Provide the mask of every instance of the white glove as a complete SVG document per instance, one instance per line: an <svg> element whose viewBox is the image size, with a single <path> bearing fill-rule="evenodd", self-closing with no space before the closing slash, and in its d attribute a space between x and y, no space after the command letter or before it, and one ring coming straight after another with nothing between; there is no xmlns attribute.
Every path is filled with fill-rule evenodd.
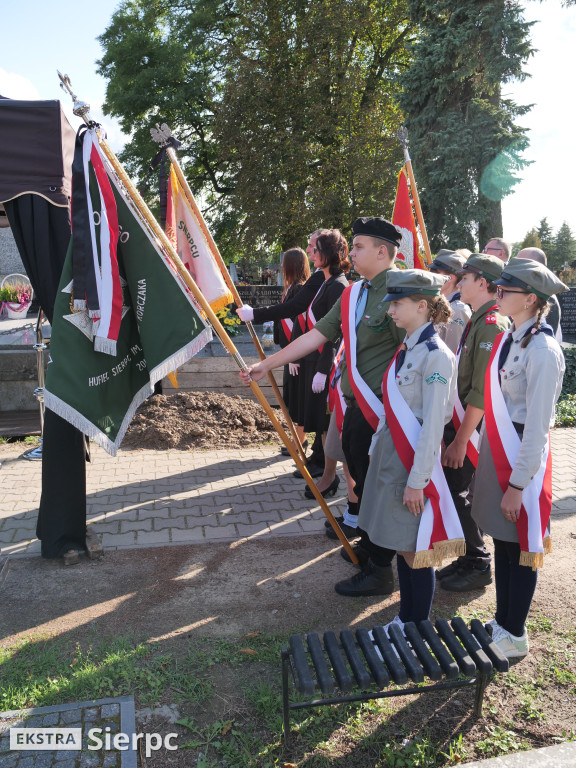
<svg viewBox="0 0 576 768"><path fill-rule="evenodd" d="M289 370L289 374L292 376L296 376L299 374L299 370L300 364L290 363L288 364Z"/></svg>
<svg viewBox="0 0 576 768"><path fill-rule="evenodd" d="M313 379L312 384L312 391L315 393L320 393L324 390L326 382L327 376L326 374L316 373Z"/></svg>
<svg viewBox="0 0 576 768"><path fill-rule="evenodd" d="M254 318L254 309L249 305L245 304L242 306L237 308L236 312L240 318L244 322L252 322Z"/></svg>

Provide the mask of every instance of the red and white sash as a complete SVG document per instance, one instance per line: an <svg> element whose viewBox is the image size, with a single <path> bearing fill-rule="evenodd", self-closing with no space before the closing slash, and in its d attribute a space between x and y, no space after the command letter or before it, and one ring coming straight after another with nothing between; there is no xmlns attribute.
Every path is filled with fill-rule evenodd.
<svg viewBox="0 0 576 768"><path fill-rule="evenodd" d="M313 304L324 287L326 283L324 282L320 287L314 298L310 304L307 311L305 315L305 326L306 330L312 330L317 321L313 312L312 307ZM318 348L318 352L321 353L325 344L323 344ZM300 323L302 323L301 316L299 317Z"/></svg>
<svg viewBox="0 0 576 768"><path fill-rule="evenodd" d="M344 341L342 341L336 355L334 364L331 370L329 379L328 400L330 412L336 411L336 424L340 433L342 433L344 415L347 407L344 398L341 387L341 376L338 376L334 384L334 380L339 370L339 366L344 350Z"/></svg>
<svg viewBox="0 0 576 768"><path fill-rule="evenodd" d="M480 440L479 431L475 428L467 443L466 454L475 468L477 467L479 454ZM457 386L456 388L453 415L452 420L456 431L458 431L464 418L465 410L459 396ZM458 370L462 348L459 348L456 358L456 370Z"/></svg>
<svg viewBox="0 0 576 768"><path fill-rule="evenodd" d="M516 524L521 551L520 564L530 567L534 570L543 565L543 555L551 551L551 543L549 528L552 500L552 457L548 438L539 469L522 493L522 505L519 518ZM503 492L507 490L511 474L520 450L521 442L508 412L499 380L499 357L502 346L512 330L510 329L496 337L486 375L486 408L485 412L486 432L497 473L498 481Z"/></svg>
<svg viewBox="0 0 576 768"><path fill-rule="evenodd" d="M452 558L464 555L466 546L463 532L453 500L445 478L438 452L429 483L423 490L426 501L424 509L420 516L414 564L415 568L439 566L446 557ZM395 365L400 346L383 378L383 404L387 422L396 450L407 472L411 471L414 461L415 452L422 427L403 397L397 385Z"/></svg>
<svg viewBox="0 0 576 768"><path fill-rule="evenodd" d="M363 281L358 281L346 288L342 294L341 301L341 315L343 335L346 352L346 361L349 380L356 400L365 418L375 431L378 426L379 421L384 412L384 407L379 397L374 394L359 373L357 366L356 307Z"/></svg>
<svg viewBox="0 0 576 768"><path fill-rule="evenodd" d="M293 328L293 320L289 318L283 318L280 322L287 340L290 342ZM305 319L304 314L298 315L298 321L302 332L305 333ZM283 303L287 294L287 291L285 291L281 303Z"/></svg>

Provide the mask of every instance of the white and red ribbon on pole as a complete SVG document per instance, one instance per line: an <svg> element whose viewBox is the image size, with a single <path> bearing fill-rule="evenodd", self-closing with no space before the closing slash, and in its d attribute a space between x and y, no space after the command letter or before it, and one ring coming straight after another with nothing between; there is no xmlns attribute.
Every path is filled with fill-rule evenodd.
<svg viewBox="0 0 576 768"><path fill-rule="evenodd" d="M72 230L74 240L83 238L82 248L87 257L80 267L85 271L79 283L86 286L86 295L74 296L75 310L87 307L94 324L94 350L115 356L122 315L122 294L117 255L119 229L116 202L104 163L95 129L88 129L78 136L82 143L82 164L75 163L76 172L72 182L84 186L73 198L72 215ZM100 210L95 212L90 191L91 169L95 175L100 201ZM79 205L85 210L77 210Z"/></svg>
<svg viewBox="0 0 576 768"><path fill-rule="evenodd" d="M426 499L424 510L420 516L414 563L415 568L439 566L445 558L463 556L466 546L463 532L455 506L442 469L439 452L431 474L430 483L422 490ZM410 472L414 462L415 452L422 427L401 394L396 382L396 360L400 347L383 378L383 403L386 420L394 445L406 471Z"/></svg>
<svg viewBox="0 0 576 768"><path fill-rule="evenodd" d="M543 556L551 551L551 541L549 531L549 524L552 502L552 458L549 437L543 452L540 467L529 484L522 490L522 505L519 518L516 524L521 551L520 564L530 567L534 570L543 565ZM499 379L499 359L502 346L512 331L510 329L496 337L486 373L485 398L486 405L485 412L486 434L494 462L499 484L504 493L508 489L510 477L521 447L521 440L517 433L506 406Z"/></svg>
<svg viewBox="0 0 576 768"><path fill-rule="evenodd" d="M357 367L356 310L356 306L363 281L359 281L345 289L342 294L341 303L342 328L346 353L346 359L349 381L357 402L365 418L375 431L378 426L379 421L384 412L382 401L372 391L360 374Z"/></svg>

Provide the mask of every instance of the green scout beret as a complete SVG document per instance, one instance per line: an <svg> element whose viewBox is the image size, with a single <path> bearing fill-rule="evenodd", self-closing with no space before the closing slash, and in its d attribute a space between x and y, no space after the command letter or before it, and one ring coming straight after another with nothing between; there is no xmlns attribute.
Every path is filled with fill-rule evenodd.
<svg viewBox="0 0 576 768"><path fill-rule="evenodd" d="M441 249L438 252L435 258L427 267L432 271L440 270L454 274L458 274L463 268L466 262L465 257L451 250Z"/></svg>
<svg viewBox="0 0 576 768"><path fill-rule="evenodd" d="M471 272L480 275L490 282L494 282L501 275L505 265L503 261L496 257L486 254L473 253L469 257L458 274L462 275Z"/></svg>
<svg viewBox="0 0 576 768"><path fill-rule="evenodd" d="M414 294L433 295L439 295L442 287L447 280L447 276L427 272L423 270L415 269L408 269L404 270L391 270L387 272L387 294L383 300L388 302L400 299Z"/></svg>
<svg viewBox="0 0 576 768"><path fill-rule="evenodd" d="M523 289L535 294L540 298L547 299L554 294L571 290L546 266L534 261L523 259L513 259L506 264L501 277L493 282L504 287L514 287Z"/></svg>
<svg viewBox="0 0 576 768"><path fill-rule="evenodd" d="M401 234L393 224L381 217L361 217L354 221L352 228L352 236L363 235L384 240L394 245L399 246L402 238Z"/></svg>

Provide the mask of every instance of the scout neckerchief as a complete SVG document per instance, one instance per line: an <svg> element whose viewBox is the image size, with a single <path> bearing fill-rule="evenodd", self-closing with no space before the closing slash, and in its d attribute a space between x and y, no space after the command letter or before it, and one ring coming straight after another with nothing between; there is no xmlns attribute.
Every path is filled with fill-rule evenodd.
<svg viewBox="0 0 576 768"><path fill-rule="evenodd" d="M499 484L503 492L507 491L512 471L518 456L522 442L516 431L507 408L500 384L499 371L505 360L501 352L511 337L512 328L496 337L486 374L485 399L485 411L486 433L495 466ZM519 518L516 524L521 551L519 565L530 566L533 570L543 565L543 555L551 551L551 543L549 527L552 499L552 457L549 436L542 454L540 467L530 482L522 491L522 505ZM549 326L541 326L540 330L549 335L553 335L552 330ZM532 334L533 327L526 332Z"/></svg>
<svg viewBox="0 0 576 768"><path fill-rule="evenodd" d="M343 290L341 301L341 313L342 327L349 381L356 400L367 422L376 430L380 419L384 412L383 406L380 398L375 395L360 374L357 367L356 309L359 297L364 281L359 281Z"/></svg>
<svg viewBox="0 0 576 768"><path fill-rule="evenodd" d="M446 557L454 558L465 554L465 539L456 509L444 475L439 451L432 471L430 481L423 491L426 501L424 509L420 516L414 564L415 568L439 566ZM407 472L411 472L414 462L415 452L422 427L402 395L396 381L405 355L406 344L399 347L384 376L383 383L383 402L387 425L391 434L394 446ZM436 346L434 326L428 324L421 334L417 343L427 342Z"/></svg>
<svg viewBox="0 0 576 768"><path fill-rule="evenodd" d="M478 462L480 439L480 435L478 429L474 429L467 443L466 454L473 465L476 469ZM465 409L459 397L457 386L456 389L453 416L452 420L457 433L464 418L465 413ZM463 333L457 349L456 359L457 371L459 366L461 354L465 344L466 339L472 326L472 320L469 320L467 325ZM498 305L494 305L485 312L485 322L496 323L495 313L498 309Z"/></svg>
<svg viewBox="0 0 576 768"><path fill-rule="evenodd" d="M293 328L293 320L289 318L281 318L281 325L287 340L290 342ZM304 315L302 314L298 316L298 320L302 333L306 332L305 331L305 322ZM285 301L288 292L292 286L288 287L282 297L281 304Z"/></svg>
<svg viewBox="0 0 576 768"><path fill-rule="evenodd" d="M328 400L330 412L336 411L336 424L340 433L342 433L343 421L346 408L346 404L341 387L341 378L339 365L343 355L344 349L344 341L342 341L335 358L334 364L331 370L329 379Z"/></svg>

